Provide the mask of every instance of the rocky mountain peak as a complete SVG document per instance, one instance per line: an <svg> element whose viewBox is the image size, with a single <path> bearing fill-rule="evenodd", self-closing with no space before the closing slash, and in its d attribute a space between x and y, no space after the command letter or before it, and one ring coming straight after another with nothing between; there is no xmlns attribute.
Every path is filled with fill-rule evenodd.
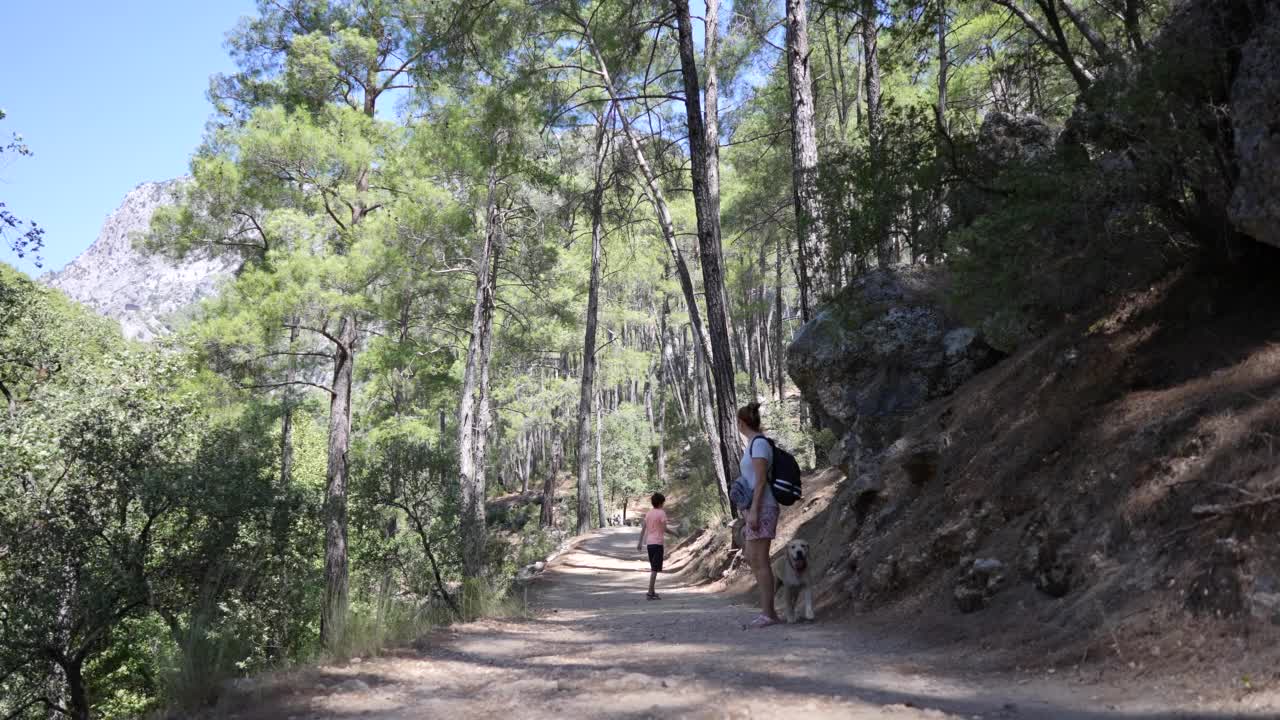
<svg viewBox="0 0 1280 720"><path fill-rule="evenodd" d="M214 258L204 253L197 253L180 262L156 255L149 255L134 247L133 238L146 230L156 209L174 203L174 192L186 179L181 178L162 182L145 182L129 192L120 206L107 217L97 238L89 248L61 270L43 275L39 280L98 312L119 322L126 338L148 341L172 331L177 314L215 292L220 281L230 276L236 264L229 258Z"/></svg>

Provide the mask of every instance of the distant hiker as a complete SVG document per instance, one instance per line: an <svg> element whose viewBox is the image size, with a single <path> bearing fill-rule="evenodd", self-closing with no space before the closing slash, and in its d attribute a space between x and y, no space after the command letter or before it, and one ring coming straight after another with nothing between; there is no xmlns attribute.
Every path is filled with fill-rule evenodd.
<svg viewBox="0 0 1280 720"><path fill-rule="evenodd" d="M664 554L665 550L664 543L665 535L669 532L667 515L664 509L665 497L662 493L654 493L651 497L652 510L645 514L641 527L641 533L637 545L637 551L642 551L646 546L651 569L649 588L647 598L652 601L661 599L655 590L656 577L663 569Z"/></svg>
<svg viewBox="0 0 1280 720"><path fill-rule="evenodd" d="M770 565L770 544L776 534L780 511L778 502L769 488L769 472L774 458L772 445L762 432L759 403L751 403L737 410L738 431L746 439L746 448L740 464L741 475L737 483L748 493L749 503L746 507L744 532L747 558L754 574L760 594L761 613L749 623L749 627L760 628L781 622L775 610L775 581Z"/></svg>

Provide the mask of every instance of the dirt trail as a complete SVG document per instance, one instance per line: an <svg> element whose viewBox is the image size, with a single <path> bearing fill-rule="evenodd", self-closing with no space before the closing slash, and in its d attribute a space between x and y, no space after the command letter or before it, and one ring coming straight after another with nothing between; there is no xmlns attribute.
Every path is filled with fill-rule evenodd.
<svg viewBox="0 0 1280 720"><path fill-rule="evenodd" d="M865 636L848 623L823 623L744 630L741 625L753 616L753 608L701 587L684 584L678 572L659 579L660 602L644 599L647 564L635 550L634 529L601 531L555 562L534 584L530 597L536 620L488 621L460 626L425 639L417 650L340 667L318 668L291 691L259 696L254 704L229 716L241 718L372 718L377 720L496 718L990 718L1119 719L1263 717L1222 712L1180 711L1177 688L1109 687L1065 677L1030 680L964 672L964 659L916 652Z"/></svg>

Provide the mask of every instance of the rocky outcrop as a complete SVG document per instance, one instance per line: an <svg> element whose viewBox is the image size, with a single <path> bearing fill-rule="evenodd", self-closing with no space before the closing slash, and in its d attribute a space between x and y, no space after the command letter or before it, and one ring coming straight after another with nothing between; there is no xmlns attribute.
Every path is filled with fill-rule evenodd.
<svg viewBox="0 0 1280 720"><path fill-rule="evenodd" d="M1033 162L1050 155L1054 151L1057 133L1041 119L1035 116L1015 116L1000 112L991 112L984 119L979 132L979 156L986 161L999 166Z"/></svg>
<svg viewBox="0 0 1280 720"><path fill-rule="evenodd" d="M985 116L979 132L974 164L969 172L975 177L982 178L985 187L969 184L958 184L948 194L948 205L954 224L960 227L970 225L983 215L999 207L1003 196L985 189L999 186L1002 175L1011 170L1030 166L1046 161L1055 154L1059 132L1034 115L1016 116L1001 112L991 112Z"/></svg>
<svg viewBox="0 0 1280 720"><path fill-rule="evenodd" d="M1262 242L1280 247L1280 10L1272 9L1269 19L1260 26L1244 49L1237 77L1231 89L1231 110L1233 118L1234 145L1240 173L1231 200L1229 210L1232 221L1239 230Z"/></svg>
<svg viewBox="0 0 1280 720"><path fill-rule="evenodd" d="M161 256L145 254L133 246L135 235L146 231L156 208L173 203L174 191L181 179L158 183L144 183L130 192L117 210L106 219L96 240L87 250L61 270L41 277L41 282L62 292L99 313L118 321L125 336L132 339L148 341L172 331L176 320L182 311L215 292L220 281L230 276L235 266L233 260L197 254L179 263Z"/></svg>
<svg viewBox="0 0 1280 720"><path fill-rule="evenodd" d="M807 400L820 413L825 424L843 439L832 460L855 470L900 439L903 420L930 401L953 392L966 380L995 362L1001 356L984 342L979 333L952 320L940 307L945 278L938 269L896 268L876 271L861 278L819 311L816 317L801 330L788 352L788 370ZM903 452L902 463L917 468L931 455L926 448ZM918 468L926 476L928 468Z"/></svg>

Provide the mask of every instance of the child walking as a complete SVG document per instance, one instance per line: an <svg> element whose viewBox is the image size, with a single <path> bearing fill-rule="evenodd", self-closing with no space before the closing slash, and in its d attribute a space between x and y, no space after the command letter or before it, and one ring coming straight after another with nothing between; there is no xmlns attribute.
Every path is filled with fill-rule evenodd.
<svg viewBox="0 0 1280 720"><path fill-rule="evenodd" d="M646 514L642 523L642 530L637 545L637 552L646 546L651 569L649 588L647 598L651 600L658 600L662 598L655 592L656 575L663 570L664 550L664 539L668 529L668 519L664 509L665 497L662 493L654 493L651 498L653 509Z"/></svg>

